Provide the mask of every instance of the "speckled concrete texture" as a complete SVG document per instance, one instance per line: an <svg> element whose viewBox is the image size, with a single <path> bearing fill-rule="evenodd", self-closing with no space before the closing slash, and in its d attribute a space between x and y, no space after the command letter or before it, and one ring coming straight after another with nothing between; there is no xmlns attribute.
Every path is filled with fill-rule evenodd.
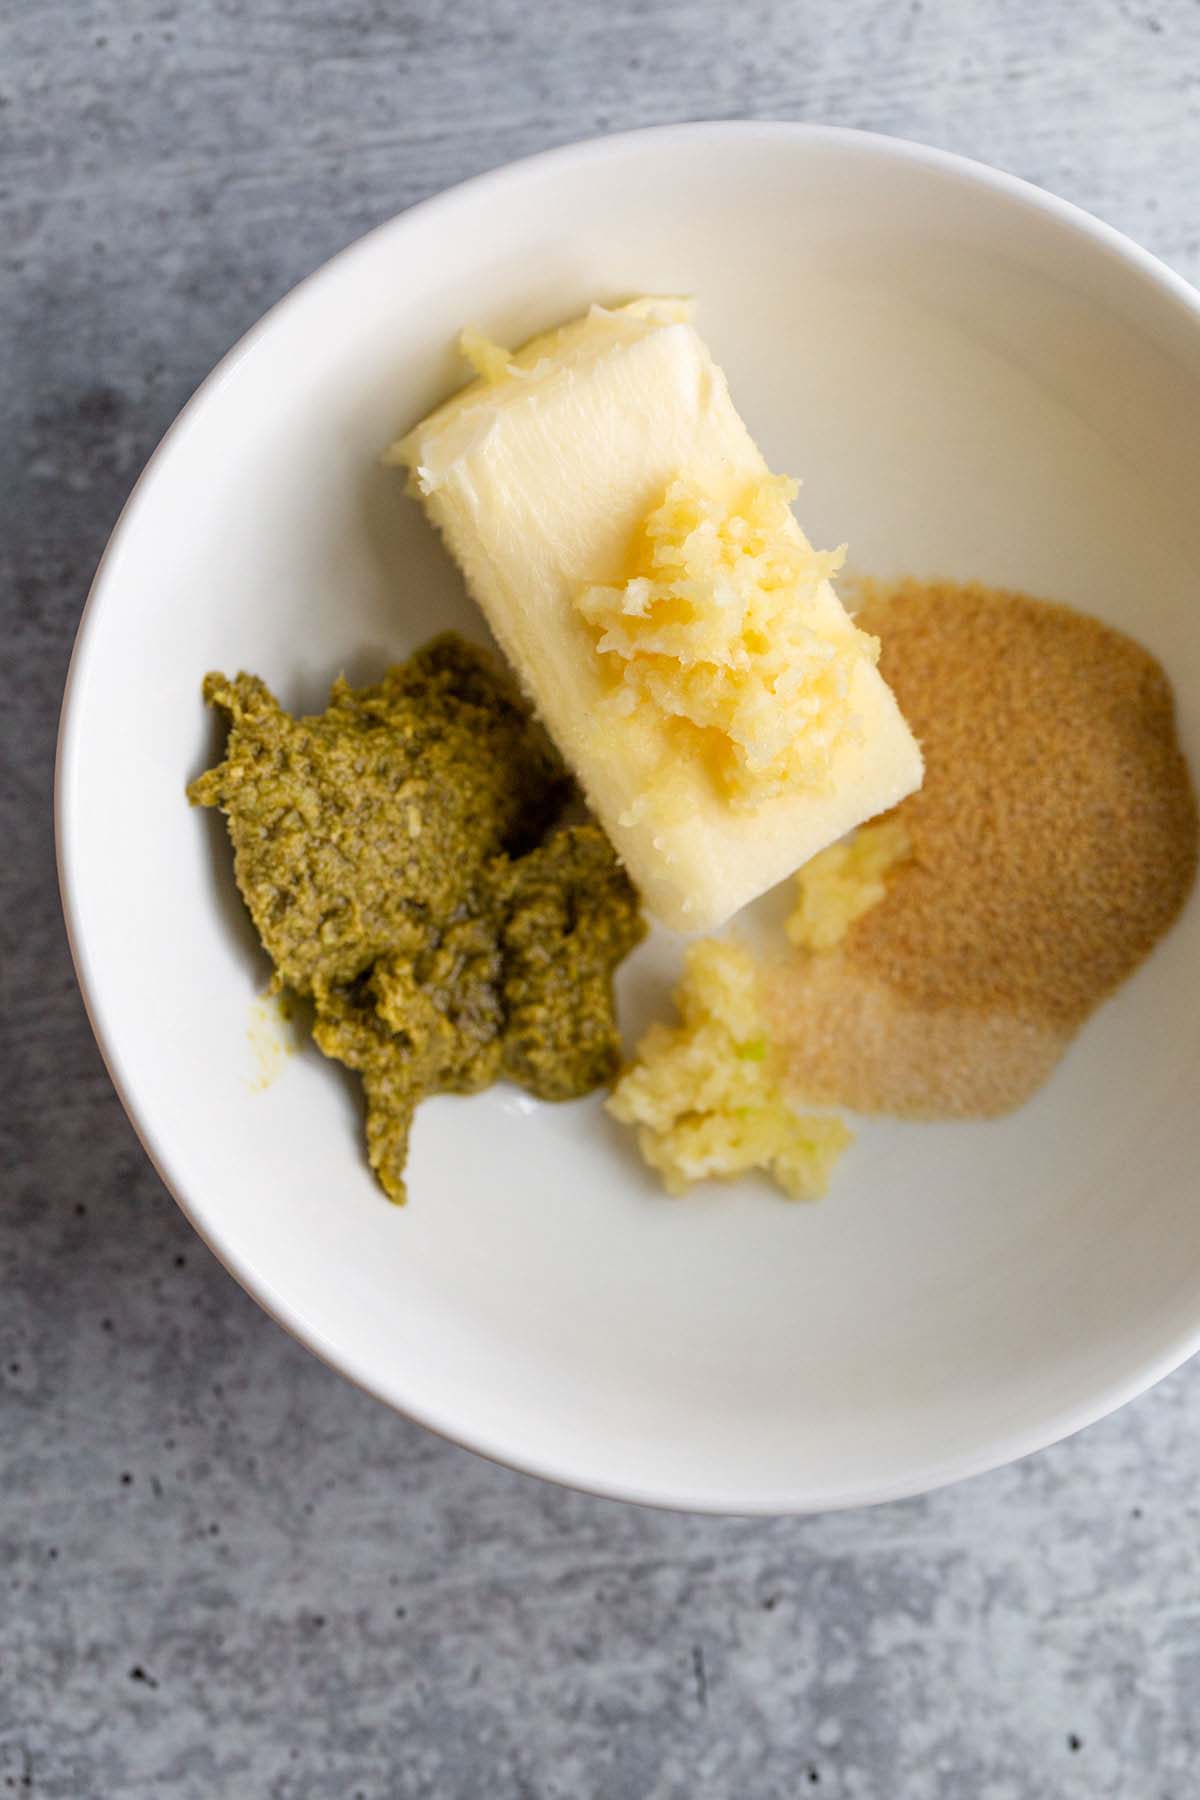
<svg viewBox="0 0 1200 1800"><path fill-rule="evenodd" d="M131 481L182 401L228 345L298 278L369 226L449 182L538 146L655 120L744 115L801 117L895 131L997 162L1101 213L1193 278L1200 274L1200 8L1191 0L922 4L922 0L605 0L409 1L11 0L0 11L0 393L0 548L3 660L0 1318L0 1794L70 1800L799 1800L1187 1799L1200 1793L1200 1369L1186 1369L1113 1420L1026 1464L919 1502L801 1522L722 1522L658 1515L566 1494L488 1466L392 1416L320 1366L262 1315L200 1246L147 1165L109 1087L77 998L57 912L49 804L54 725L72 635L93 567Z"/></svg>

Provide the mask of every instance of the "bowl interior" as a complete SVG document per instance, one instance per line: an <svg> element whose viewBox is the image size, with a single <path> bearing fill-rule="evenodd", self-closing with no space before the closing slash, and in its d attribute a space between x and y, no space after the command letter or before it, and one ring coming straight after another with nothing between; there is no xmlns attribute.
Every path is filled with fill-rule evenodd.
<svg viewBox="0 0 1200 1800"><path fill-rule="evenodd" d="M755 1181L667 1201L595 1099L553 1108L506 1090L427 1104L415 1130L408 1209L390 1208L365 1170L355 1085L309 1047L264 1066L271 1026L254 1012L268 969L236 896L221 822L188 809L182 787L219 749L198 693L206 669L254 669L293 707L318 708L335 672L368 679L442 626L483 633L448 560L378 452L457 380L452 336L466 322L513 341L599 300L684 290L771 465L803 477L800 518L818 543L848 542L855 570L981 579L1064 600L1131 631L1163 659L1176 687L1185 745L1200 768L1200 515L1200 315L1148 260L1033 191L908 145L790 127L698 127L615 140L519 165L400 218L330 265L272 313L193 402L140 485L102 568L72 674L61 759L61 846L70 921L86 992L113 1071L154 1157L200 1229L258 1297L330 1362L437 1428L522 1466L611 1493L697 1507L786 1510L884 1498L1003 1461L1103 1412L1193 1349L1200 1323L1198 903L1148 963L1086 1029L1045 1091L1009 1121L952 1126L864 1124L825 1204L791 1207ZM662 1003L680 942L660 933L628 965L621 983L630 1032Z"/></svg>

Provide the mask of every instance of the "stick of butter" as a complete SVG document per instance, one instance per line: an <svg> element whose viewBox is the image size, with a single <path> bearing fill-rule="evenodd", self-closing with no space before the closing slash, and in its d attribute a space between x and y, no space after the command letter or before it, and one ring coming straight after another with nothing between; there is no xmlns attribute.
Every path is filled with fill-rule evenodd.
<svg viewBox="0 0 1200 1800"><path fill-rule="evenodd" d="M410 484L443 534L487 620L653 914L679 931L712 930L843 834L911 793L922 782L921 754L875 664L879 645L854 627L829 582L842 557L812 550L789 508L796 486L770 472L730 399L725 379L692 325L684 300L640 300L616 309L599 308L511 354L470 333L462 341L479 377L393 446L388 459L410 469Z"/></svg>

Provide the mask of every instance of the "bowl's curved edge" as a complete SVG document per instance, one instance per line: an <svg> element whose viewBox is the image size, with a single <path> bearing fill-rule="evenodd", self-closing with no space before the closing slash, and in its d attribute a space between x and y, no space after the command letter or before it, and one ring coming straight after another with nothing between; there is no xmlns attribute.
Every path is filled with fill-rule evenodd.
<svg viewBox="0 0 1200 1800"><path fill-rule="evenodd" d="M909 140L850 128L785 121L722 120L649 127L560 145L477 175L418 202L360 236L291 288L238 340L199 386L157 444L124 504L101 556L81 613L65 682L56 747L53 802L57 873L68 944L89 1023L115 1091L155 1172L198 1234L243 1289L296 1340L356 1386L445 1440L508 1469L603 1498L666 1510L725 1516L798 1516L911 1498L1002 1467L1049 1447L1110 1415L1175 1371L1200 1349L1200 1323L1123 1381L1110 1383L1092 1403L1063 1409L983 1450L924 1463L891 1482L814 1492L745 1493L734 1488L685 1493L606 1480L595 1472L524 1458L515 1447L460 1428L382 1383L335 1348L305 1320L205 1222L133 1097L115 1042L105 1028L80 924L71 842L69 787L78 749L72 701L84 677L89 639L107 574L154 474L205 399L234 375L268 331L275 317L331 271L348 263L379 237L437 209L448 209L540 167L590 160L648 144L721 135L853 143L865 153L895 156L1017 198L1081 232L1180 306L1200 327L1200 292L1150 252L1078 206L1015 176L963 156Z"/></svg>

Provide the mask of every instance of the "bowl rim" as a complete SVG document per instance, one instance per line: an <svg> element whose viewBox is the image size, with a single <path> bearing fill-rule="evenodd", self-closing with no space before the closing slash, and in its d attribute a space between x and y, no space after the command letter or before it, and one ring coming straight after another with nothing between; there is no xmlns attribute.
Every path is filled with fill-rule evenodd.
<svg viewBox="0 0 1200 1800"><path fill-rule="evenodd" d="M333 270L353 262L379 236L497 190L542 169L568 170L631 150L729 138L853 147L863 153L948 175L960 183L1007 196L1088 240L1176 305L1200 328L1200 292L1151 252L1080 207L1016 176L960 154L909 139L861 129L787 120L722 119L656 125L565 143L488 169L414 203L353 240L285 292L230 348L183 406L148 458L120 512L96 568L79 620L65 681L56 746L53 808L58 881L68 944L89 1024L118 1098L149 1161L188 1221L239 1285L289 1334L352 1384L453 1445L472 1451L503 1467L594 1496L668 1510L723 1516L797 1516L906 1499L1005 1466L1094 1424L1164 1379L1200 1349L1200 1319L1120 1379L1103 1382L1091 1397L994 1438L984 1447L924 1460L889 1479L816 1493L791 1486L774 1493L735 1485L692 1493L652 1482L644 1487L572 1468L570 1457L531 1453L423 1404L326 1341L206 1218L203 1200L191 1194L133 1091L87 942L70 799L73 772L83 749L75 697L80 690L109 572L161 464L213 392L232 378L284 310Z"/></svg>

